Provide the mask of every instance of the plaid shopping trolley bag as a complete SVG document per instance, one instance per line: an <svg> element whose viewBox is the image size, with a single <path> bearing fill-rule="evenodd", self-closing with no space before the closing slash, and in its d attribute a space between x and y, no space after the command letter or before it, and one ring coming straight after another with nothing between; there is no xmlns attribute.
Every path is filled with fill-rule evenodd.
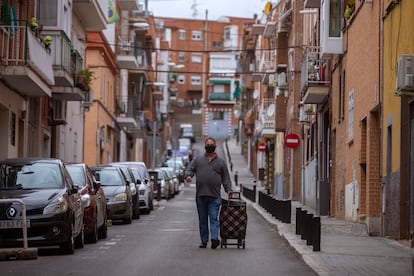
<svg viewBox="0 0 414 276"><path fill-rule="evenodd" d="M237 249L241 247L245 250L245 240L247 225L247 217L246 202L241 199L239 192L233 192L232 197L228 200L222 199L222 202L219 219L220 221L220 226L221 248L226 247L227 249L227 245L237 245ZM236 243L231 243L227 240L232 240L230 239L237 240Z"/></svg>

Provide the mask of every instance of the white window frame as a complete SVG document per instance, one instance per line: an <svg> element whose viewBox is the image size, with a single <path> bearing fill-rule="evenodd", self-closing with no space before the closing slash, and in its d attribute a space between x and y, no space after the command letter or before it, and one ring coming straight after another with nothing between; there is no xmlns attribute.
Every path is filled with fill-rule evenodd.
<svg viewBox="0 0 414 276"><path fill-rule="evenodd" d="M200 40L198 41L202 40L202 32L200 31L194 31L193 29L192 34L192 40Z"/></svg>
<svg viewBox="0 0 414 276"><path fill-rule="evenodd" d="M195 54L193 53L191 57L191 61L194 63L202 63L202 55L200 54Z"/></svg>
<svg viewBox="0 0 414 276"><path fill-rule="evenodd" d="M178 84L185 84L185 75L181 74L180 76L179 74L177 80Z"/></svg>
<svg viewBox="0 0 414 276"><path fill-rule="evenodd" d="M201 85L201 76L197 75L192 75L191 78L191 85Z"/></svg>
<svg viewBox="0 0 414 276"><path fill-rule="evenodd" d="M178 61L180 62L184 62L185 60L185 52L179 52L178 57Z"/></svg>
<svg viewBox="0 0 414 276"><path fill-rule="evenodd" d="M186 31L182 29L180 29L179 32L179 40L185 40L186 35Z"/></svg>

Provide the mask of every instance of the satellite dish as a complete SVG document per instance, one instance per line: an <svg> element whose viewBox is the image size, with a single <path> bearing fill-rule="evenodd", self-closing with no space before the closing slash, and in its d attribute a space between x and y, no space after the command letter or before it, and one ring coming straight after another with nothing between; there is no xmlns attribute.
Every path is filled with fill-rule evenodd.
<svg viewBox="0 0 414 276"><path fill-rule="evenodd" d="M253 97L255 100L259 95L259 91L258 90L254 90Z"/></svg>
<svg viewBox="0 0 414 276"><path fill-rule="evenodd" d="M274 104L270 104L268 108L267 109L267 115L269 116L273 116L275 111L275 106Z"/></svg>

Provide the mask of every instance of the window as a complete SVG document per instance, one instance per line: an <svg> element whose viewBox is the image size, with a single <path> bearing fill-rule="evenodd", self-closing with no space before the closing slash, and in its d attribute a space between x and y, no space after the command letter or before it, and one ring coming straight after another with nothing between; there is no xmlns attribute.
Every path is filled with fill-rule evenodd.
<svg viewBox="0 0 414 276"><path fill-rule="evenodd" d="M200 63L202 62L202 58L201 54L192 54L191 61L194 63Z"/></svg>
<svg viewBox="0 0 414 276"><path fill-rule="evenodd" d="M329 9L329 37L341 37L341 28L342 24L343 16L342 0L330 0Z"/></svg>
<svg viewBox="0 0 414 276"><path fill-rule="evenodd" d="M179 75L178 78L178 83L181 84L185 84L185 75Z"/></svg>
<svg viewBox="0 0 414 276"><path fill-rule="evenodd" d="M216 112L212 112L212 120L223 120L224 118L224 112L220 111L214 111Z"/></svg>
<svg viewBox="0 0 414 276"><path fill-rule="evenodd" d="M191 84L194 85L201 85L201 77L199 76L191 76Z"/></svg>
<svg viewBox="0 0 414 276"><path fill-rule="evenodd" d="M200 31L192 31L192 40L202 40L202 32Z"/></svg>
<svg viewBox="0 0 414 276"><path fill-rule="evenodd" d="M42 25L49 26L58 26L58 5L59 1L53 0L39 0L38 3L37 10L37 14L38 20Z"/></svg>
<svg viewBox="0 0 414 276"><path fill-rule="evenodd" d="M230 27L226 27L224 30L224 40L231 40L231 29Z"/></svg>
<svg viewBox="0 0 414 276"><path fill-rule="evenodd" d="M354 124L354 89L352 89L349 94L348 101L348 142L351 142L353 139L354 132L353 128Z"/></svg>
<svg viewBox="0 0 414 276"><path fill-rule="evenodd" d="M179 52L178 59L179 62L184 62L185 60L185 53L183 52Z"/></svg>
<svg viewBox="0 0 414 276"><path fill-rule="evenodd" d="M184 30L179 30L179 39L181 40L185 40L186 31Z"/></svg>
<svg viewBox="0 0 414 276"><path fill-rule="evenodd" d="M215 48L221 48L222 46L222 42L220 41L213 41L212 45L214 49Z"/></svg>

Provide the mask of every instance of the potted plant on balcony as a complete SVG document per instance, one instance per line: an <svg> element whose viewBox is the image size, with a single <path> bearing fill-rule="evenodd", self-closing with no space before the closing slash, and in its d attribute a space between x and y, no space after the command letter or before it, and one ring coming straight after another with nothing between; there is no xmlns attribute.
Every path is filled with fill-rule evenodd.
<svg viewBox="0 0 414 276"><path fill-rule="evenodd" d="M95 77L94 76L94 72L89 70L90 69L81 69L77 74L77 86L84 91L89 91L90 89L90 85L92 81Z"/></svg>
<svg viewBox="0 0 414 276"><path fill-rule="evenodd" d="M30 29L32 30L36 37L40 37L39 36L43 28L43 25L39 25L37 21L37 18L35 17L33 17L30 22Z"/></svg>
<svg viewBox="0 0 414 276"><path fill-rule="evenodd" d="M52 42L52 37L49 35L45 36L45 37L43 41L45 47L48 53L52 52L51 51L50 46Z"/></svg>

